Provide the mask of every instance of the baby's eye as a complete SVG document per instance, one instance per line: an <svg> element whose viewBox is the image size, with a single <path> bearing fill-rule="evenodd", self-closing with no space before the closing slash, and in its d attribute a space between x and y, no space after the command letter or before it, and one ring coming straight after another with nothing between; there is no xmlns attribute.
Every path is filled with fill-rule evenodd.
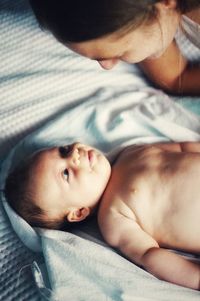
<svg viewBox="0 0 200 301"><path fill-rule="evenodd" d="M69 175L68 169L65 169L63 172L63 176L66 181L68 181Z"/></svg>

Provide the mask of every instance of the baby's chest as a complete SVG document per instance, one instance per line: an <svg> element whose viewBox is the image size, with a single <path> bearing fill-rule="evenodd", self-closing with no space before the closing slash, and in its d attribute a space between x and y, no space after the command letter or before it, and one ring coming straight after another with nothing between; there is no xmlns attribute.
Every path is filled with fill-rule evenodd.
<svg viewBox="0 0 200 301"><path fill-rule="evenodd" d="M120 176L118 180L118 187L119 193L122 193L124 199L133 204L133 206L137 206L141 203L145 203L146 205L151 204L153 199L154 199L163 191L164 185L164 178L162 178L160 173L158 169L145 166L141 164L136 166L137 165L130 164L129 167L123 168L123 166L120 170Z"/></svg>
<svg viewBox="0 0 200 301"><path fill-rule="evenodd" d="M124 173L124 177L126 178L126 182L124 185L124 189L122 198L126 204L132 211L138 224L151 235L156 238L160 236L160 233L164 233L174 231L180 235L181 230L179 228L181 224L181 229L186 222L187 226L187 231L196 228L199 222L200 202L200 175L198 175L198 168L197 170L196 177L193 167L191 173L179 171L176 176L167 172L163 175L159 172L153 171L149 172L145 170L135 176L133 168L131 173Z"/></svg>
<svg viewBox="0 0 200 301"><path fill-rule="evenodd" d="M155 209L156 203L155 197L158 193L159 187L151 184L153 180L144 180L148 178L142 176L142 177L134 175L134 174L131 170L129 174L128 172L122 174L118 183L119 184L117 188L117 193L115 194L116 198L120 200L119 204L123 203L126 207L130 208L131 211L134 215L136 220L141 222L142 220L147 221L152 219L152 214Z"/></svg>
<svg viewBox="0 0 200 301"><path fill-rule="evenodd" d="M164 216L169 212L170 200L171 185L168 180L166 184L166 178L162 178L158 170L154 168L148 168L140 166L140 168L136 168L133 166L129 166L125 171L121 170L121 176L119 182L117 195L120 195L120 199L133 212L135 219L142 228L148 230L149 233L153 233L155 228L159 226Z"/></svg>

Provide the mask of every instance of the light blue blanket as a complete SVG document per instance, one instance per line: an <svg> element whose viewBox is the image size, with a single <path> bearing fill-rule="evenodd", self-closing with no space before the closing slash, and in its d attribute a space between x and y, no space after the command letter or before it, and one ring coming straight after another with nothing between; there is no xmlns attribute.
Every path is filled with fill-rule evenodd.
<svg viewBox="0 0 200 301"><path fill-rule="evenodd" d="M191 113L178 104L172 101L164 93L148 88L130 88L125 91L120 88L114 89L101 89L89 98L61 114L34 133L28 136L16 145L3 163L0 180L1 188L3 189L6 176L10 169L14 168L23 158L37 149L79 141L94 145L106 153L109 158L123 147L130 144L148 143L160 141L184 141L188 140L195 141L200 140L200 117ZM35 251L42 251L44 256L45 264L34 263L33 270L36 282L41 293L46 300L70 300L74 301L87 300L112 301L147 300L188 300L199 300L199 293L195 291L176 286L159 280L128 261L104 244L100 238L98 231L93 223L89 227L73 234L65 232L39 229L35 231L23 220L13 212L2 195L4 207L16 232L20 238L27 246Z"/></svg>

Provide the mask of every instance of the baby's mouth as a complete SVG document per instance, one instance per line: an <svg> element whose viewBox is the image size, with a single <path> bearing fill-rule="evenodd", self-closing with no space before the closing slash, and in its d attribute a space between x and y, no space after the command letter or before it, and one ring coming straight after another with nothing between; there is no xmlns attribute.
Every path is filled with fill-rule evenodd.
<svg viewBox="0 0 200 301"><path fill-rule="evenodd" d="M95 163L95 151L91 149L91 151L90 149L87 153L88 155L88 159L91 167L93 167Z"/></svg>

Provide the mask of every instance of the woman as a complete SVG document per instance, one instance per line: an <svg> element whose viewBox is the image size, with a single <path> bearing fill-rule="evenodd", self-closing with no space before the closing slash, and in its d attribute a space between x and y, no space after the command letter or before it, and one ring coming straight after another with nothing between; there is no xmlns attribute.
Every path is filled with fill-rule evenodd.
<svg viewBox="0 0 200 301"><path fill-rule="evenodd" d="M179 30L179 33L184 34L200 49L200 7L199 0L165 0L167 1L143 0L138 1L130 0L67 0L30 0L31 5L41 27L44 29L50 30L57 39L66 46L79 54L97 61L105 69L111 69L120 61L124 61L130 63L139 63L141 67L146 74L156 85L169 92L177 94L181 94L200 95L200 67L199 62L191 64L187 60L181 53L175 41L175 35Z"/></svg>

